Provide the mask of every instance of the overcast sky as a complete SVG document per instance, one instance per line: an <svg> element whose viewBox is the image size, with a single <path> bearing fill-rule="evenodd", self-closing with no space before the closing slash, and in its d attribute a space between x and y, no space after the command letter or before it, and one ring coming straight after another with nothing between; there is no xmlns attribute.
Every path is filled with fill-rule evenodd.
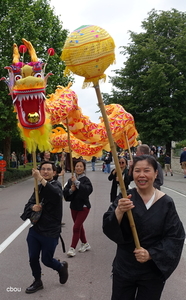
<svg viewBox="0 0 186 300"><path fill-rule="evenodd" d="M125 57L120 54L121 49L118 47L125 46L129 43L129 31L133 31L139 34L142 30L141 25L142 21L148 17L148 13L153 9L158 11L162 10L166 11L174 8L180 11L186 12L186 1L182 0L126 0L115 0L111 1L107 0L67 0L63 1L57 0L51 0L51 5L55 10L55 12L60 18L63 23L63 28L69 30L70 34L77 28L83 25L96 25L106 30L113 38L116 46L115 50L116 60L116 64L110 66L105 72L106 75L113 76L115 73L111 71L113 70L122 68ZM96 94L94 88L90 88L82 89L84 78L79 76L75 75L75 82L72 87L72 88L76 93L78 97L78 102L84 114L88 116L92 122L98 123L100 114L95 112L98 111ZM100 83L100 88L101 92L109 93L112 87L107 76L107 79L105 83Z"/></svg>

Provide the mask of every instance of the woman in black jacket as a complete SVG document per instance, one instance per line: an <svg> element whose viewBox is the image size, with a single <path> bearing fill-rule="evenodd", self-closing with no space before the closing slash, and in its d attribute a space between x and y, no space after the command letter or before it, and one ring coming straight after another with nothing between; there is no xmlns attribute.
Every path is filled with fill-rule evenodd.
<svg viewBox="0 0 186 300"><path fill-rule="evenodd" d="M180 260L185 238L185 232L182 223L179 218L173 199L153 186L154 181L158 173L158 167L157 162L151 155L143 155L134 157L133 164L133 176L136 187L127 191L128 196L123 199L121 193L103 216L103 230L106 236L117 244L116 256L114 258L112 270L113 276L112 295L111 299L114 300L128 299L133 300L159 300L166 280L176 268ZM134 219L140 242L140 247L136 249L129 220L126 212L132 209Z"/></svg>
<svg viewBox="0 0 186 300"><path fill-rule="evenodd" d="M89 195L92 193L93 189L92 185L89 179L85 174L86 165L84 161L79 160L75 162L75 173L68 181L64 189L64 197L66 201L71 201L70 206L72 218L74 222L73 231L72 243L67 254L70 258L76 255L76 250L75 250L80 238L82 244L78 252L85 252L91 248L87 241L84 229L83 224L89 213L91 206L89 199Z"/></svg>
<svg viewBox="0 0 186 300"><path fill-rule="evenodd" d="M120 193L120 189L119 182L116 171L116 169L113 169L108 177L108 180L111 181L112 181L112 183L110 195L110 201L113 202L115 202L114 201L119 193ZM124 157L119 157L119 162L122 174L122 175L124 182L126 190L127 190L131 180L129 174L128 175L127 163L127 159Z"/></svg>

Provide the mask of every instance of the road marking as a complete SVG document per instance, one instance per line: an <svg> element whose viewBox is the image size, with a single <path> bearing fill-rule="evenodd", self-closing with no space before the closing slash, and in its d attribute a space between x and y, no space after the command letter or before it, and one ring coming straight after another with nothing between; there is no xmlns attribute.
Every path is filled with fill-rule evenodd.
<svg viewBox="0 0 186 300"><path fill-rule="evenodd" d="M28 218L24 223L9 236L1 245L0 243L0 253L2 253L15 238L30 224L30 220Z"/></svg>
<svg viewBox="0 0 186 300"><path fill-rule="evenodd" d="M186 195L176 191L172 189L168 188L164 186L161 187L164 188L176 193L184 197L186 197Z"/></svg>

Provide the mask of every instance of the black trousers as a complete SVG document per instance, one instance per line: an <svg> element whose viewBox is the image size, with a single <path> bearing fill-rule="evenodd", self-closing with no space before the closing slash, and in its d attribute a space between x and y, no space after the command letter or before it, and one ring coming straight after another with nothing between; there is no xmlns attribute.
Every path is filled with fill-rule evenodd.
<svg viewBox="0 0 186 300"><path fill-rule="evenodd" d="M57 271L61 268L61 265L59 261L53 258L54 253L57 245L58 243L58 238L54 238L48 237L43 236L38 233L31 227L29 230L27 238L29 257L30 266L32 270L32 274L35 279L37 280L41 278L41 274L40 255L41 253L41 260L44 265Z"/></svg>
<svg viewBox="0 0 186 300"><path fill-rule="evenodd" d="M165 281L159 277L151 279L144 279L142 278L138 280L131 281L122 278L121 276L117 274L113 274L112 296L111 300L159 300L164 287Z"/></svg>

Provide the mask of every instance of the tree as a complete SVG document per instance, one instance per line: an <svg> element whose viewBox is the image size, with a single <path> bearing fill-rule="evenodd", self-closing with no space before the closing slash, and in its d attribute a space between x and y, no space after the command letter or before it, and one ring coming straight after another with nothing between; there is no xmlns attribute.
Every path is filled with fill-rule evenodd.
<svg viewBox="0 0 186 300"><path fill-rule="evenodd" d="M60 59L61 51L67 36L68 31L62 28L62 23L59 19L59 17L54 14L54 10L50 6L50 1L44 0L5 0L0 7L0 30L1 34L0 45L0 77L7 77L7 71L3 68L12 64L12 51L13 43L22 44L22 38L26 39L32 43L36 51L38 58L45 62L48 60L46 70L47 73L52 71L54 75L49 78L47 90L47 95L55 91L57 85L66 85L68 80L67 78L63 78L64 63ZM18 135L16 117L13 111L12 99L8 94L8 90L4 82L0 81L0 139L3 143L3 149L4 157L9 163L9 157L11 149L11 137L17 135ZM47 48L55 48L55 55L48 59ZM31 61L29 56L26 52L24 56L24 61Z"/></svg>
<svg viewBox="0 0 186 300"><path fill-rule="evenodd" d="M186 66L185 62L186 58L186 14L173 9L170 11L164 11L158 12L153 10L148 14L148 18L142 22L143 32L138 34L130 31L130 37L131 41L128 46L123 46L122 55L128 55L123 67L119 70L115 70L116 76L109 78L116 89L112 90L111 95L103 94L105 104L114 103L120 103L129 112L134 116L138 132L143 143L165 145L170 154L170 147L172 139L178 141L186 138L186 132L185 128L186 120Z"/></svg>

